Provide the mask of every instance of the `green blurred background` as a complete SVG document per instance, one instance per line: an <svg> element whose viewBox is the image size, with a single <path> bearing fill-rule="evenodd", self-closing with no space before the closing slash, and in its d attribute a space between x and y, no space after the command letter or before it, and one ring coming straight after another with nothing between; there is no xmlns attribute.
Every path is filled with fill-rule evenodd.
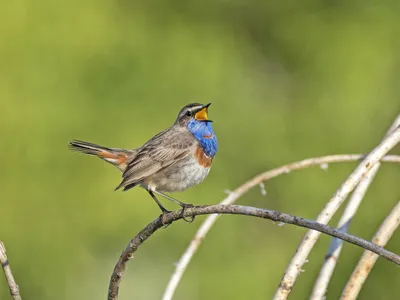
<svg viewBox="0 0 400 300"><path fill-rule="evenodd" d="M219 139L220 148L209 176L202 185L175 196L183 201L199 204L219 203L226 195L224 190L231 190L262 171L308 157L339 153L365 153L375 146L400 110L400 4L392 1L246 1L127 1L96 0L80 1L2 1L0 12L0 76L1 196L0 238L5 244L23 299L105 299L112 270L121 252L133 236L160 213L146 192L139 188L125 193L112 191L121 179L118 170L99 160L69 152L66 143L71 139L81 139L113 147L136 148L154 134L172 124L180 108L190 102L213 102L209 112ZM176 299L270 299L305 230L288 225L281 227L267 221L237 216L223 216L210 233L189 267L177 292ZM129 265L121 286L120 299L159 299L177 261L205 217L197 217L193 224L178 222L156 233L137 253ZM258 187L246 195L237 203L269 208L314 219L329 198L354 167L355 163L332 165L325 172L318 167L284 176L267 183L267 197L262 196ZM384 164L373 183L350 229L351 233L370 239L387 214L400 198L400 166ZM394 299L399 290L400 272L395 265L380 259L361 293L361 299ZM291 299L307 299L331 238L323 236L313 251L293 290ZM362 251L354 246L346 244L327 294L328 299L337 299ZM400 238L395 234L387 248L400 254ZM0 278L0 299L10 298L5 280ZM337 224L337 215L331 224Z"/></svg>

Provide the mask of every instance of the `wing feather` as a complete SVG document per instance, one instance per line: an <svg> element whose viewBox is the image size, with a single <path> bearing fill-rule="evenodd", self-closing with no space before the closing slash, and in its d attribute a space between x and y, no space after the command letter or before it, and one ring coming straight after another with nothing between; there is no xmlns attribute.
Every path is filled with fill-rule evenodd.
<svg viewBox="0 0 400 300"><path fill-rule="evenodd" d="M123 179L121 183L117 188L118 189L122 187L134 186L146 178L171 165L185 158L190 154L191 148L196 141L189 132L178 130L171 130L171 128L162 132L155 136L138 149L138 152L134 158L129 162L123 175Z"/></svg>

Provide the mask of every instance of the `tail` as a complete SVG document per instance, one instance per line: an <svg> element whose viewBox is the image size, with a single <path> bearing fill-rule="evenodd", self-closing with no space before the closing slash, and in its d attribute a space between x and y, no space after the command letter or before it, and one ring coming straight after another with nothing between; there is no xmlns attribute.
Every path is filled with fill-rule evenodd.
<svg viewBox="0 0 400 300"><path fill-rule="evenodd" d="M115 166L122 171L125 170L130 157L136 152L133 150L126 150L113 148L109 148L90 143L76 140L69 141L69 149L86 154L96 156L110 163Z"/></svg>

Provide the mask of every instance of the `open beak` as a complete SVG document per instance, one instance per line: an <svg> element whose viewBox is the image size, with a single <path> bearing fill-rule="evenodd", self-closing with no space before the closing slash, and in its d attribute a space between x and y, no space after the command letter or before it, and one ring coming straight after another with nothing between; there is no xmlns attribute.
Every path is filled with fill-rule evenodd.
<svg viewBox="0 0 400 300"><path fill-rule="evenodd" d="M203 121L212 122L212 120L209 120L208 117L208 107L212 104L210 103L209 103L205 105L195 114L195 119L199 121Z"/></svg>

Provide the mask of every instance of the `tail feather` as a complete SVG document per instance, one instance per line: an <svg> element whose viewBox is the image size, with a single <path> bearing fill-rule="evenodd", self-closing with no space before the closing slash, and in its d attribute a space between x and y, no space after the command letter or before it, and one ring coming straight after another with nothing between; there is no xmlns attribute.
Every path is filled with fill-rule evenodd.
<svg viewBox="0 0 400 300"><path fill-rule="evenodd" d="M113 148L109 148L98 145L91 143L77 140L73 140L69 142L69 149L86 154L96 156L110 163L118 168L122 171L125 171L129 158L136 152L133 150L126 150Z"/></svg>
<svg viewBox="0 0 400 300"><path fill-rule="evenodd" d="M77 140L73 140L69 142L69 149L86 154L92 155L96 155L96 156L100 153L98 152L105 151L110 152L113 150L112 149L98 145L91 143Z"/></svg>

